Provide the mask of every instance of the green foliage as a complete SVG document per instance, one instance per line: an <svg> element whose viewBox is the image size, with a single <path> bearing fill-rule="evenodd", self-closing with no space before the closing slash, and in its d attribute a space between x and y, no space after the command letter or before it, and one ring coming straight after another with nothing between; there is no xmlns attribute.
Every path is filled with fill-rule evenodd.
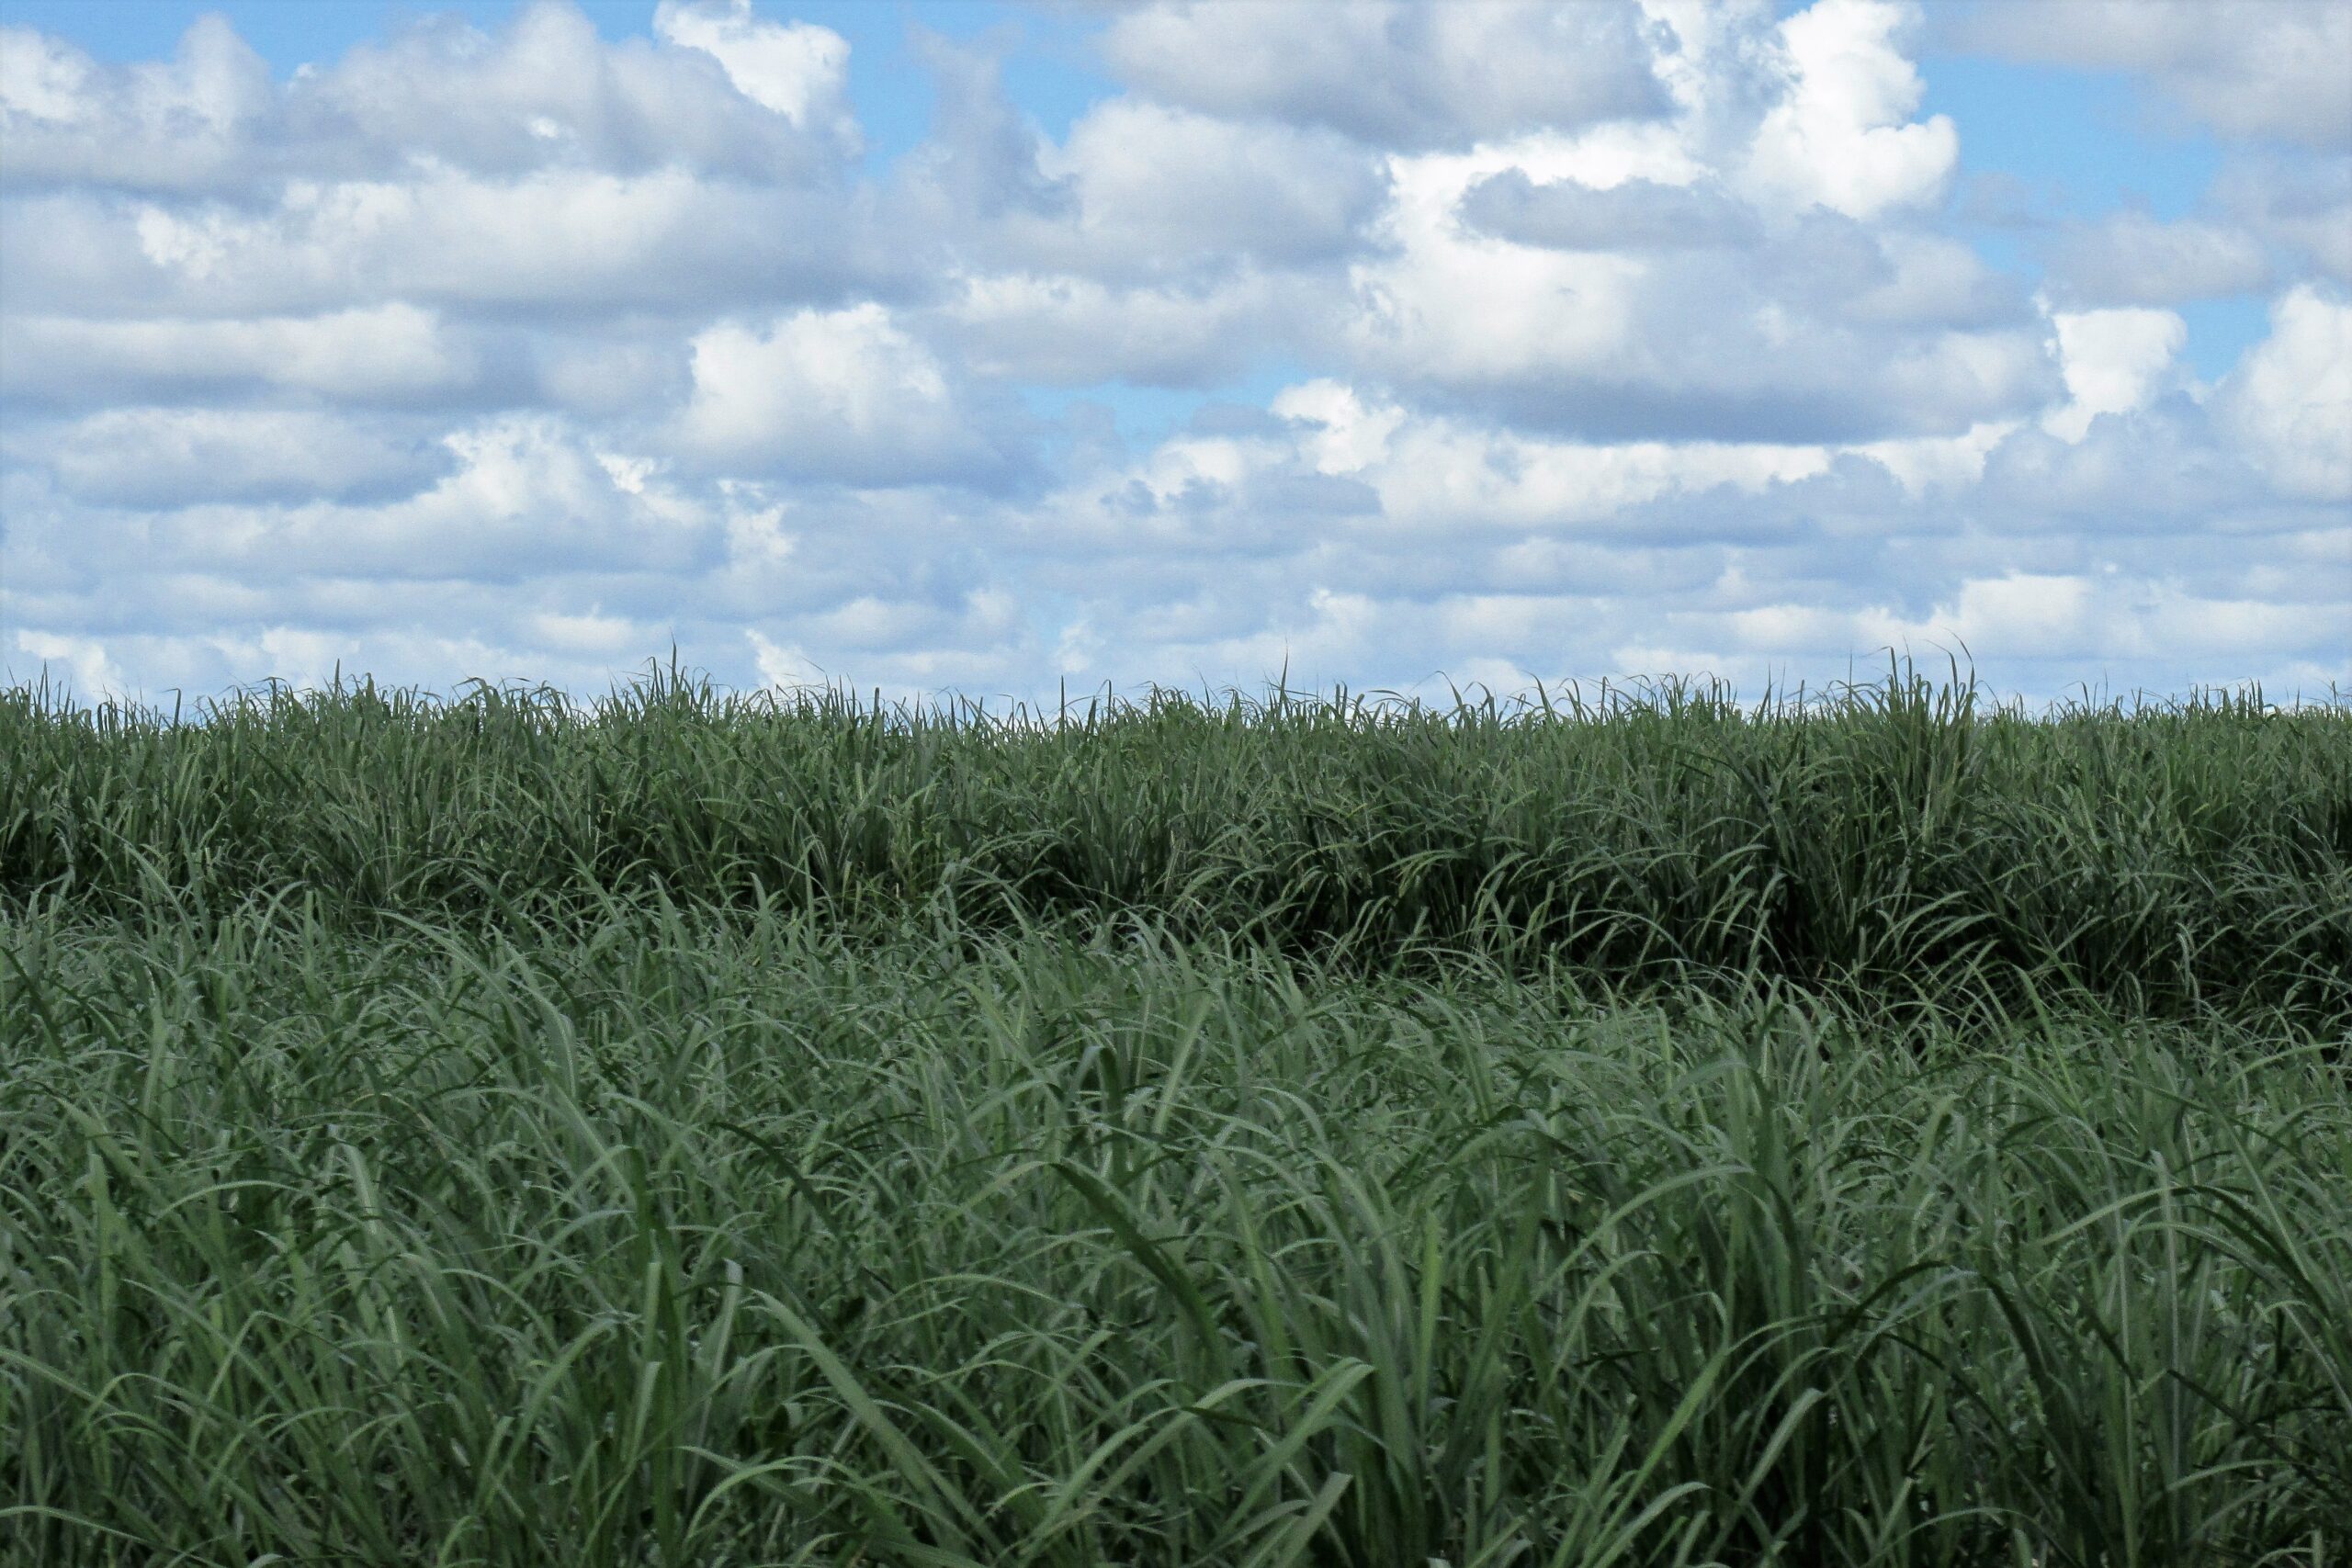
<svg viewBox="0 0 2352 1568"><path fill-rule="evenodd" d="M2182 1012L2222 996L2352 1014L2352 712L2340 705L2273 712L2255 694L2135 708L2083 704L2034 718L1897 667L1882 684L1742 709L1720 688L1672 684L1565 702L1459 704L1448 712L1353 697L1094 702L1067 718L865 704L844 692L730 695L662 671L584 710L552 692L481 687L449 703L363 683L303 694L276 688L207 706L193 725L120 706L78 707L40 688L0 695L0 897L52 889L77 905L141 906L160 885L201 909L306 888L345 913L456 919L657 891L683 902L812 908L852 925L923 911L969 931L1129 914L1187 934L1230 932L1288 953L1351 955L1381 969L1415 952L1499 955L1522 973L1564 962L1614 979L1767 975L1948 998L1956 988L2065 983L2140 1010Z"/></svg>
<svg viewBox="0 0 2352 1568"><path fill-rule="evenodd" d="M174 924L19 921L0 1009L9 1113L0 1168L0 1540L23 1562L246 1562L562 1563L2144 1563L2309 1561L2352 1487L2352 1096L2326 1043L2283 1027L2096 1018L1865 1024L1793 994L1632 1002L1468 971L1443 981L1351 980L1159 935L854 945L800 915L615 908L584 930L366 939L287 906Z"/></svg>
<svg viewBox="0 0 2352 1568"><path fill-rule="evenodd" d="M2334 1565L2352 1483L2352 1078L2346 1069L2352 716L2232 701L2024 718L1905 678L1801 712L1675 688L1562 712L1159 701L1060 728L813 699L752 705L662 677L583 716L550 694L482 690L449 705L361 687L232 702L190 727L17 691L0 711L0 1562L17 1564L1147 1565L1504 1568Z"/></svg>

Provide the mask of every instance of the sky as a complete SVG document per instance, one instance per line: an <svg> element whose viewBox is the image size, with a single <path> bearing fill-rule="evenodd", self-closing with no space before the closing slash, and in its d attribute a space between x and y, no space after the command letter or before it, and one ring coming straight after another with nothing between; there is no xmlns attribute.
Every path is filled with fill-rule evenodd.
<svg viewBox="0 0 2352 1568"><path fill-rule="evenodd" d="M1883 671L1890 650L2032 701L2259 682L2278 699L2352 690L2352 0L1204 0L786 4L786 0L0 1L0 673L152 702L356 673L445 692L469 679L546 681L586 695L673 657L733 688L835 683L908 697L1051 698L1062 691L1295 687L1421 694L1671 675L1721 677L1747 695Z"/></svg>

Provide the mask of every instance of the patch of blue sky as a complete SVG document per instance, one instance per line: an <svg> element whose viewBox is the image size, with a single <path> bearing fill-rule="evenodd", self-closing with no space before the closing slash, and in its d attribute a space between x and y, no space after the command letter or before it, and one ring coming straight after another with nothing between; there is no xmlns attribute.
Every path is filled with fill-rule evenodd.
<svg viewBox="0 0 2352 1568"><path fill-rule="evenodd" d="M2030 277L2040 276L2035 245L2061 224L2135 209L2165 221L2195 216L2222 163L2222 151L2214 137L2163 105L2124 74L2004 62L1971 55L1931 53L1921 62L1926 93L1919 115L1948 114L1959 129L1962 187L1952 226L1991 265ZM2256 295L2240 295L2176 306L2189 328L2185 357L2200 378L2217 380L2267 331L2267 302Z"/></svg>
<svg viewBox="0 0 2352 1568"><path fill-rule="evenodd" d="M1139 455L1178 433L1202 424L1217 425L1222 413L1245 425L1266 419L1266 407L1282 389L1313 378L1313 370L1286 356L1268 359L1238 377L1205 389L1151 387L1119 381L1078 387L1024 386L1021 392L1031 414L1076 435L1079 423L1072 419L1073 411L1090 404L1109 412L1122 446Z"/></svg>
<svg viewBox="0 0 2352 1568"><path fill-rule="evenodd" d="M2173 307L2188 326L2184 356L2201 378L2213 382L2237 364L2245 352L2269 333L2268 302L2254 296L2241 295L2220 299L2192 301Z"/></svg>
<svg viewBox="0 0 2352 1568"><path fill-rule="evenodd" d="M1941 53L1928 56L1921 65L1927 91L1920 115L1949 114L1959 128L1963 171L2005 173L2051 199L2047 216L2092 217L2136 206L2165 220L2189 215L2220 168L2222 152L2211 135L2172 114L2124 75Z"/></svg>
<svg viewBox="0 0 2352 1568"><path fill-rule="evenodd" d="M521 7L517 0L444 0L421 6L409 0L0 0L0 22L32 28L67 39L96 58L115 62L169 58L187 28L205 14L225 14L241 37L283 78L303 64L333 62L356 43L381 40L412 23L436 15L458 13L478 27L497 25ZM650 36L653 0L572 0L605 37Z"/></svg>

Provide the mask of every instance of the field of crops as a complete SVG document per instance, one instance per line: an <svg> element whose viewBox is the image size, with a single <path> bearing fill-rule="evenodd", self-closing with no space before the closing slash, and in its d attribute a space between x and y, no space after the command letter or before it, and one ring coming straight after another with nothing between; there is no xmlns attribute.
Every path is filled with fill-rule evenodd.
<svg viewBox="0 0 2352 1568"><path fill-rule="evenodd" d="M663 674L583 710L547 692L262 694L188 716L73 707L44 689L0 693L0 1560L14 1564L1546 1565L2336 1564L2347 1561L2352 1436L2352 710L2222 698L2024 716L1900 670L1877 685L1742 709L1716 690L1674 686L1435 712L1362 700L1170 698L1046 716L725 694Z"/></svg>

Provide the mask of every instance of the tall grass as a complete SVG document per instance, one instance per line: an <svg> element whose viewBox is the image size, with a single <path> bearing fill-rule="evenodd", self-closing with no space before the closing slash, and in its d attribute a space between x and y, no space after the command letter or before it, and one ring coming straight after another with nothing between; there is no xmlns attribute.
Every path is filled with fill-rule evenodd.
<svg viewBox="0 0 2352 1568"><path fill-rule="evenodd" d="M363 683L301 694L279 687L206 706L194 725L126 706L78 707L40 687L0 694L0 897L49 889L79 907L135 908L159 885L204 909L306 888L350 915L469 918L624 892L741 906L772 898L848 924L927 910L966 931L1125 913L1187 933L1229 932L1295 953L1484 953L1525 970L1565 962L1607 976L1776 976L1937 997L1984 985L2079 987L2133 1010L2183 1013L2226 998L2352 1017L2352 712L2339 705L2274 712L2254 693L2156 705L2077 705L2032 717L1899 666L1882 683L1742 709L1722 687L1668 684L1600 697L1431 709L1360 698L1102 701L1045 723L965 707L885 706L842 692L731 695L663 671L585 708L551 692L483 687L448 703Z"/></svg>
<svg viewBox="0 0 2352 1568"><path fill-rule="evenodd" d="M2022 715L1897 668L1881 685L1743 709L1714 687L1430 710L1355 699L1153 699L1054 719L860 703L842 693L741 699L662 671L595 705L487 686L449 703L359 684L234 697L184 722L30 688L0 694L0 1563L1153 1568L2331 1567L2344 1562L2352 1427L2352 713L2229 697Z"/></svg>
<svg viewBox="0 0 2352 1568"><path fill-rule="evenodd" d="M861 944L775 902L745 913L630 907L540 930L355 936L302 899L179 923L15 917L0 1006L0 1554L21 1563L943 1564L2308 1564L2338 1562L2352 1479L2352 1099L2331 1040L2277 1019L2191 1024L2095 1013L1866 1025L1787 989L1628 1000L1490 969L1414 982L1346 976L1148 930Z"/></svg>

